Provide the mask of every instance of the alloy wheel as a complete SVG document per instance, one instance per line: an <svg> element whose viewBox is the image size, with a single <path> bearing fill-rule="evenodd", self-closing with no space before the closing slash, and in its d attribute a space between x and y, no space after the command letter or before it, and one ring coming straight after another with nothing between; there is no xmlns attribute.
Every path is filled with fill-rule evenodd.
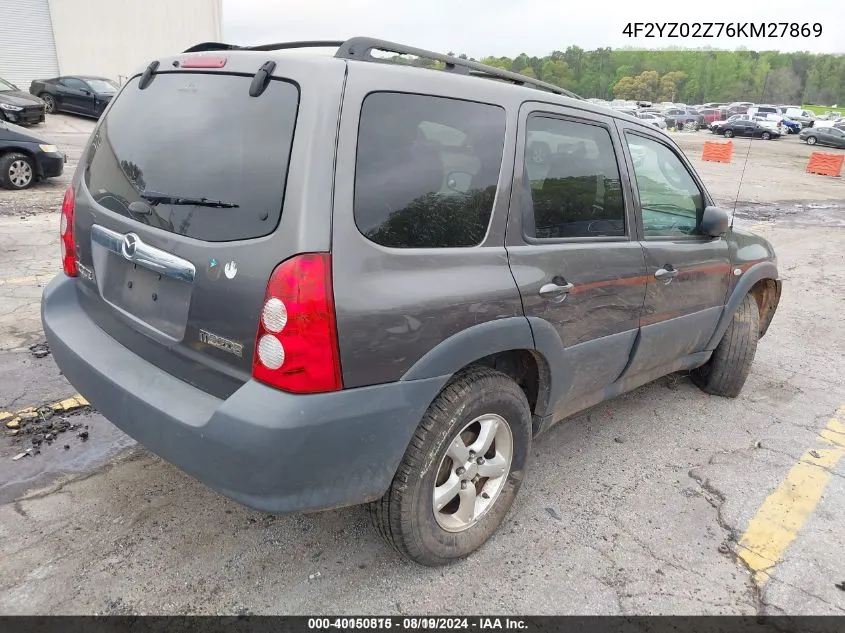
<svg viewBox="0 0 845 633"><path fill-rule="evenodd" d="M439 466L432 494L434 516L439 526L448 532L461 532L475 525L495 503L505 485L510 470L514 447L512 432L509 425L500 415L486 414L476 418L464 427L452 441Z"/></svg>

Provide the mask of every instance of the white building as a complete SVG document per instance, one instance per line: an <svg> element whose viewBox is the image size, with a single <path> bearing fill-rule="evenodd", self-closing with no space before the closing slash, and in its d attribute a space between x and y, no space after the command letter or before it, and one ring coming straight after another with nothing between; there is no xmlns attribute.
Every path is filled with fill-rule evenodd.
<svg viewBox="0 0 845 633"><path fill-rule="evenodd" d="M0 0L0 76L27 91L32 80L75 74L101 76L120 81L157 57L177 53L200 42L221 40L222 0Z"/></svg>

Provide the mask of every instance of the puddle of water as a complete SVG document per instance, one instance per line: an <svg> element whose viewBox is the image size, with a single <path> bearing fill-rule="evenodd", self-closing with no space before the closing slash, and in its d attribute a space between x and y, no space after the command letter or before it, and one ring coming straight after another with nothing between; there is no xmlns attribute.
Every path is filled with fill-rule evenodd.
<svg viewBox="0 0 845 633"><path fill-rule="evenodd" d="M6 449L0 463L0 504L8 503L31 489L44 486L64 476L90 473L105 464L113 457L127 449L137 445L135 441L105 419L102 415L94 412L71 417L71 422L80 425L76 430L63 433L49 447L44 441L39 448L41 453L13 461L12 456L32 446L30 436L25 436ZM76 434L84 429L84 425L88 425L89 438L83 442ZM70 449L64 449L64 445L69 445Z"/></svg>

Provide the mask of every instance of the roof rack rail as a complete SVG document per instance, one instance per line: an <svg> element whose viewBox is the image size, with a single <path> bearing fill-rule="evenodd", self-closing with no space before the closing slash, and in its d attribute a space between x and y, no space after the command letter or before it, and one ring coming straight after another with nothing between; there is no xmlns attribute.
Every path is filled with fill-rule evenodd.
<svg viewBox="0 0 845 633"><path fill-rule="evenodd" d="M331 40L315 40L311 41L302 41L286 42L271 44L253 46L247 47L248 50L261 51L268 51L299 48L318 48L323 47L336 48L341 46L346 42Z"/></svg>
<svg viewBox="0 0 845 633"><path fill-rule="evenodd" d="M476 76L494 78L511 82L518 85L530 87L582 100L580 96L558 86L523 75L473 61L458 58L379 39L367 37L354 37L342 43L335 56L344 59L388 63L392 61L378 58L372 55L372 50L378 50L439 61L445 63L447 71Z"/></svg>
<svg viewBox="0 0 845 633"><path fill-rule="evenodd" d="M228 50L268 51L302 48L337 47L335 58L382 63L395 63L390 60L372 56L372 50L378 50L443 62L447 71L473 76L504 80L522 86L531 87L576 99L583 100L580 96L553 84L523 75L476 62L375 38L365 37L354 37L345 41L331 40L320 40L285 42L253 46L240 46L216 42L201 43L183 51L183 53Z"/></svg>
<svg viewBox="0 0 845 633"><path fill-rule="evenodd" d="M201 52L225 50L239 50L243 48L239 46L216 42L202 42L204 43L197 44L183 51L183 53Z"/></svg>
<svg viewBox="0 0 845 633"><path fill-rule="evenodd" d="M234 50L267 51L302 48L317 48L321 47L336 48L342 46L345 42L341 40L314 40L312 41L301 41L285 42L252 46L241 46L216 42L206 42L195 45L183 51L183 53L200 52L223 50Z"/></svg>

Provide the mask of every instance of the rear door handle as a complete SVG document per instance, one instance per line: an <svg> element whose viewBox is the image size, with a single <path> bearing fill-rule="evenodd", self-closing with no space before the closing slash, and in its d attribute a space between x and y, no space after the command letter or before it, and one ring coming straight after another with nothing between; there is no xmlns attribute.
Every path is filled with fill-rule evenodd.
<svg viewBox="0 0 845 633"><path fill-rule="evenodd" d="M654 276L658 281L662 281L667 284L671 282L678 274L678 270L668 265L667 267L661 268L657 270L654 274Z"/></svg>
<svg viewBox="0 0 845 633"><path fill-rule="evenodd" d="M561 285L554 283L548 283L541 286L538 294L544 298L565 297L574 286L572 283L568 283Z"/></svg>

